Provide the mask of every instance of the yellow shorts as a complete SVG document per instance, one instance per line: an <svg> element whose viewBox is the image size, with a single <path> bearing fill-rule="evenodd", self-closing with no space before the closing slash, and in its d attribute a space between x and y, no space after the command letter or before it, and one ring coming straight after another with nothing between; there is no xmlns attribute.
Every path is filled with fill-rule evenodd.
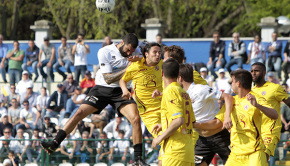
<svg viewBox="0 0 290 166"><path fill-rule="evenodd" d="M265 147L266 147L265 152L266 153L270 156L274 156L275 151L277 144L279 141L279 139L275 136L266 136L262 138L264 139L263 140Z"/></svg>
<svg viewBox="0 0 290 166"><path fill-rule="evenodd" d="M162 166L195 166L195 163L188 162L177 160L173 158L165 157L163 157L162 160Z"/></svg>
<svg viewBox="0 0 290 166"><path fill-rule="evenodd" d="M248 155L236 155L232 153L230 154L228 159L225 165L226 166L235 166L233 165L240 166L268 166L268 163L266 157L266 153L262 150L260 150L258 151Z"/></svg>
<svg viewBox="0 0 290 166"><path fill-rule="evenodd" d="M141 114L140 116L145 125L150 133L151 133L154 138L158 137L157 136L157 134L152 134L152 130L155 125L159 123L161 123L161 114L160 110L151 110L153 111L148 110L148 113ZM161 134L160 132L159 134Z"/></svg>

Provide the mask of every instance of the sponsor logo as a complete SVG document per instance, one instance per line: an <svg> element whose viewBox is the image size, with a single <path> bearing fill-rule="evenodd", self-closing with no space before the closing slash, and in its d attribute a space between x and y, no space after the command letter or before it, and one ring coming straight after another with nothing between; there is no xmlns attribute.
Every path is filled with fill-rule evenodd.
<svg viewBox="0 0 290 166"><path fill-rule="evenodd" d="M245 105L244 108L244 110L248 110L249 109L249 105Z"/></svg>
<svg viewBox="0 0 290 166"><path fill-rule="evenodd" d="M114 56L112 56L112 59L115 60L117 58Z"/></svg>
<svg viewBox="0 0 290 166"><path fill-rule="evenodd" d="M105 64L103 63L101 63L101 66L105 66Z"/></svg>
<svg viewBox="0 0 290 166"><path fill-rule="evenodd" d="M157 72L159 70L159 66L156 66L155 69Z"/></svg>
<svg viewBox="0 0 290 166"><path fill-rule="evenodd" d="M90 102L96 104L96 103L98 100L98 98L94 96L87 96L85 99L85 100Z"/></svg>

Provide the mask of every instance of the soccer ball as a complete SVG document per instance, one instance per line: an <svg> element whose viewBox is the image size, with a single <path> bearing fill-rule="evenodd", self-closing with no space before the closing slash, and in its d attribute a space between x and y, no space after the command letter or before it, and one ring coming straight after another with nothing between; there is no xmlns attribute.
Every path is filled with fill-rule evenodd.
<svg viewBox="0 0 290 166"><path fill-rule="evenodd" d="M113 12L113 10L115 6L115 0L96 0L96 6L98 10L104 13L110 13L112 10Z"/></svg>

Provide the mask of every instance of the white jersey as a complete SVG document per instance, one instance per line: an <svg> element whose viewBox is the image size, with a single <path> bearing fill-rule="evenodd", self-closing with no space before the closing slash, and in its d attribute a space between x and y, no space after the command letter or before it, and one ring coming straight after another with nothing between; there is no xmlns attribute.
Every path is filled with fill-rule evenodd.
<svg viewBox="0 0 290 166"><path fill-rule="evenodd" d="M103 75L103 73L116 73L126 68L129 62L126 58L121 55L120 52L114 43L112 44L102 48L98 51L98 58L100 66L100 70L98 70L98 71L95 78L95 84L98 85L109 87L120 87L119 84L119 80L109 85L105 82Z"/></svg>
<svg viewBox="0 0 290 166"><path fill-rule="evenodd" d="M196 121L197 122L206 122L215 118L216 114L220 111L219 106L217 100L219 100L221 96L222 92L215 89L207 85L203 85L199 84L195 85L193 82L188 89L187 92L191 98L193 110L195 115Z"/></svg>

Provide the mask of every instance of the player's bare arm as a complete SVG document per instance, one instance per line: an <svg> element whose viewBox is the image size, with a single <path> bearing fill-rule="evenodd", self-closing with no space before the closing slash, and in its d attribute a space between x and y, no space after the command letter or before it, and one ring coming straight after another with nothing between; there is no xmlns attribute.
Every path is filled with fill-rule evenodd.
<svg viewBox="0 0 290 166"><path fill-rule="evenodd" d="M152 98L155 98L159 96L162 96L162 92L161 92L156 89L152 94Z"/></svg>
<svg viewBox="0 0 290 166"><path fill-rule="evenodd" d="M289 108L290 106L290 97L284 100L283 101Z"/></svg>
<svg viewBox="0 0 290 166"><path fill-rule="evenodd" d="M106 83L109 84L113 83L120 80L124 74L126 70L127 69L124 69L120 71L115 73L103 73L103 76Z"/></svg>
<svg viewBox="0 0 290 166"><path fill-rule="evenodd" d="M160 124L156 124L153 128L151 132L157 135L161 130L162 132L162 125Z"/></svg>
<svg viewBox="0 0 290 166"><path fill-rule="evenodd" d="M122 98L125 100L129 100L131 98L131 94L127 88L127 82L126 82L122 79L120 79L119 84L122 90L123 94L122 93Z"/></svg>
<svg viewBox="0 0 290 166"><path fill-rule="evenodd" d="M175 133L180 126L184 124L184 118L182 117L174 119L173 119L171 123L165 132L156 138L153 139L152 144L152 148L154 148L162 142L162 141L170 136Z"/></svg>
<svg viewBox="0 0 290 166"><path fill-rule="evenodd" d="M248 93L247 96L247 100L250 101L251 104L262 111L266 116L272 119L278 119L278 114L276 110L272 108L265 107L259 104L258 103L256 100L255 96L251 95L253 94Z"/></svg>
<svg viewBox="0 0 290 166"><path fill-rule="evenodd" d="M230 94L222 93L221 97L219 98L225 101L225 119L223 123L223 127L222 129L226 128L226 129L230 130L231 126L232 128L231 112L233 105L233 98Z"/></svg>

